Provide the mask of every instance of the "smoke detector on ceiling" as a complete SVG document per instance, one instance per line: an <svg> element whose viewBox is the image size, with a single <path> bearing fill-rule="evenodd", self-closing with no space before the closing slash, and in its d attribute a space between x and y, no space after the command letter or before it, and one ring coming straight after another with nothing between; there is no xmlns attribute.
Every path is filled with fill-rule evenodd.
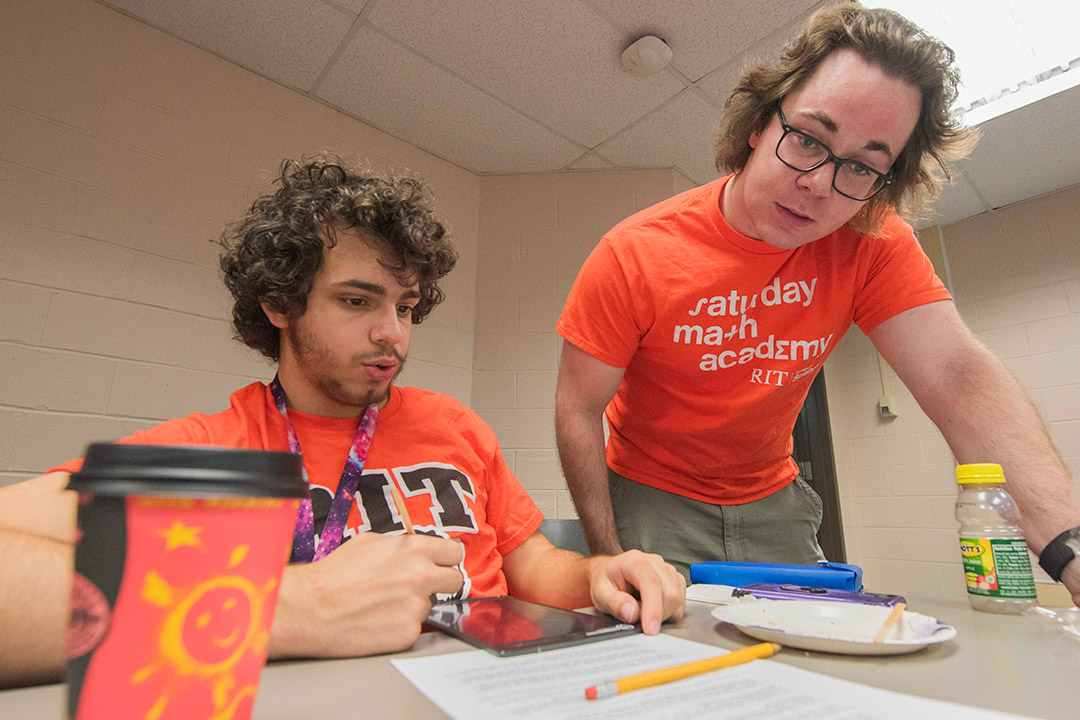
<svg viewBox="0 0 1080 720"><path fill-rule="evenodd" d="M634 75L644 77L655 73L665 68L670 62L673 56L671 48L661 39L652 35L647 35L638 39L624 50L621 57L624 67Z"/></svg>

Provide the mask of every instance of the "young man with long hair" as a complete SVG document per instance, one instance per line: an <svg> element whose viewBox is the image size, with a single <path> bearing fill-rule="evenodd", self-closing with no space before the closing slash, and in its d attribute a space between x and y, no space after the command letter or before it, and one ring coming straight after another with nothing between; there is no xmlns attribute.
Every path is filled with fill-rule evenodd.
<svg viewBox="0 0 1080 720"><path fill-rule="evenodd" d="M1071 497L1071 477L1030 401L1002 365L968 330L908 224L935 195L954 160L970 152L976 135L949 116L958 80L951 50L897 13L843 2L815 12L778 57L751 66L742 74L725 106L716 143L717 168L732 174L648 208L617 225L599 242L575 281L557 327L564 340L556 400L556 426L561 462L593 552L610 552L632 546L661 554L687 575L690 563L708 560L810 563L823 558L816 538L822 505L791 457L793 426L812 382L835 344L854 322L865 332L945 436L958 462L1001 462L1021 508L1027 540L1052 576L1059 574L1079 603L1080 595L1080 508ZM605 453L602 419L606 415L610 431Z"/></svg>

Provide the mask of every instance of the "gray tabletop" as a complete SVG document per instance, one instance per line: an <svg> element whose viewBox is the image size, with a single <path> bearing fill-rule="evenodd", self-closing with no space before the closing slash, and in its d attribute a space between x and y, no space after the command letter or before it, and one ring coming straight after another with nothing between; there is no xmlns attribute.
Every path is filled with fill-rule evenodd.
<svg viewBox="0 0 1080 720"><path fill-rule="evenodd" d="M808 670L880 688L1040 718L1073 720L1080 715L1080 643L1049 624L1026 617L1003 616L972 612L965 600L909 598L911 610L934 616L958 629L957 639L909 655L874 657L832 655L785 648L774 660ZM390 665L391 658L442 654L472 649L462 642L436 633L425 633L408 653L357 659L270 663L263 673L252 720L307 719L352 717L403 718L443 718L447 717ZM49 686L0 692L0 718L27 720L55 720L63 715L64 685ZM690 602L686 619L676 625L666 625L663 632L733 650L757 642L711 617L712 605Z"/></svg>

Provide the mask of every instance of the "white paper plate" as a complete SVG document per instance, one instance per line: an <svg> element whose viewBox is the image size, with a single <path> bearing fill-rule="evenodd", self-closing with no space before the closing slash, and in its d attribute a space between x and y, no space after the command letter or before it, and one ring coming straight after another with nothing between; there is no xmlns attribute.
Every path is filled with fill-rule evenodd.
<svg viewBox="0 0 1080 720"><path fill-rule="evenodd" d="M713 608L712 615L717 619L734 625L751 637L791 647L833 653L871 655L886 655L916 652L928 645L952 640L957 634L955 628L940 623L934 618L905 610L883 643L874 643L873 639L891 612L891 608L850 603L801 600L790 601L755 600Z"/></svg>

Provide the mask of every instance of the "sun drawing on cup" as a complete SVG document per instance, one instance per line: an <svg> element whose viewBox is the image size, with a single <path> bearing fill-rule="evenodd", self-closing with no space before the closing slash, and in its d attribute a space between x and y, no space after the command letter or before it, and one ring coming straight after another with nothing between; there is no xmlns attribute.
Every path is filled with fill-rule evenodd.
<svg viewBox="0 0 1080 720"><path fill-rule="evenodd" d="M145 574L141 595L144 601L168 611L157 644L160 654L158 661L135 672L130 680L139 685L167 666L170 678L157 701L146 716L147 720L157 720L165 710L171 696L188 691L192 684L205 683L211 692L214 714L210 720L231 719L242 701L254 698L256 687L250 684L237 689L233 669L248 652L265 653L269 635L262 627L262 616L266 599L276 586L276 579L270 578L260 587L238 574L222 575L203 582L192 588L173 588L156 570ZM198 528L175 522L158 533L166 539L166 548L199 547ZM249 545L236 545L229 553L228 568L237 568L247 555Z"/></svg>

